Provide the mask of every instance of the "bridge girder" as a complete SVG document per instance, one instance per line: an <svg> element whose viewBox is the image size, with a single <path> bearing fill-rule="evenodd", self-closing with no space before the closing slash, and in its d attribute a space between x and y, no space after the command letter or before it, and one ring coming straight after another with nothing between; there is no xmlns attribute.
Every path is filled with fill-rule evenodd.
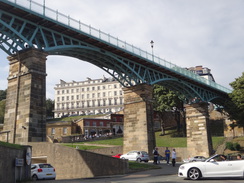
<svg viewBox="0 0 244 183"><path fill-rule="evenodd" d="M224 97L226 94L207 89L190 81L184 81L176 77L172 76L159 70L160 65L155 65L155 67L151 68L127 58L124 58L106 50L95 46L82 39L74 38L77 36L62 33L62 31L53 30L52 27L48 27L44 26L45 22L32 22L18 16L14 16L6 11L0 11L0 48L9 55L10 55L29 48L34 48L43 50L50 55L60 55L73 57L93 64L107 72L125 87L137 85L142 83L146 83L150 85L157 83L180 93L184 95L189 100L190 100L196 97L203 101L209 102L214 99Z"/></svg>

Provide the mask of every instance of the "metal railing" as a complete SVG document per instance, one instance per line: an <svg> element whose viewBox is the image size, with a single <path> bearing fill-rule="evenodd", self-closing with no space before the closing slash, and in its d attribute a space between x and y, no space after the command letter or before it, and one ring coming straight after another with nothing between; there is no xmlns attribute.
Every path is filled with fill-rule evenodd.
<svg viewBox="0 0 244 183"><path fill-rule="evenodd" d="M196 82L202 83L224 92L229 93L232 91L224 86L218 84L215 82L204 78L186 69L180 67L165 60L151 54L146 51L144 51L139 48L127 43L126 41L123 41L104 32L98 29L92 27L70 17L59 12L49 8L43 5L31 0L2 0L7 1L14 3L18 6L23 7L41 15L42 16L49 18L72 28L90 36L111 45L115 46L120 49L124 50L144 59L148 61L165 67L170 70L192 79L198 81Z"/></svg>

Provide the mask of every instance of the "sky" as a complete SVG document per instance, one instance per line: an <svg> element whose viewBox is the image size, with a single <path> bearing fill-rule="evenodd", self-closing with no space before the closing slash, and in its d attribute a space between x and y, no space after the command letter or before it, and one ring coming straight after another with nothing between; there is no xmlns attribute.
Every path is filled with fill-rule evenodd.
<svg viewBox="0 0 244 183"><path fill-rule="evenodd" d="M154 44L153 51L154 55L164 59L183 68L197 66L201 65L210 68L216 82L221 85L231 89L229 84L242 75L244 71L244 0L139 0L69 0L34 0L42 4L45 1L46 6L52 9L60 12L93 27L129 43L146 51L151 52L151 46L150 41L153 40ZM46 97L54 99L54 86L59 83L61 79L67 82L76 81L82 81L89 77L93 79L98 79L109 75L99 68L84 61L69 57L57 56L47 56L47 73L46 84L47 90ZM0 50L0 90L7 90L7 80L9 67L6 53Z"/></svg>

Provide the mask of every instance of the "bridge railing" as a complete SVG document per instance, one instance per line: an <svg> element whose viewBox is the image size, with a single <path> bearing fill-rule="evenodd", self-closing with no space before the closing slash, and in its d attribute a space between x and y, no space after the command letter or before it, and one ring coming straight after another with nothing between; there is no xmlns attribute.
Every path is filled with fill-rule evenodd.
<svg viewBox="0 0 244 183"><path fill-rule="evenodd" d="M150 62L154 62L154 63L165 67L170 70L174 71L189 78L193 79L199 82L210 86L214 88L222 91L227 93L231 93L231 90L214 82L204 78L184 68L178 66L156 56L130 44L102 31L98 29L92 27L70 17L59 12L49 8L43 5L31 0L5 0L15 4L22 7L26 8L39 14L42 16L49 18L70 27L71 28L75 29L95 38L103 41L131 53L143 58Z"/></svg>

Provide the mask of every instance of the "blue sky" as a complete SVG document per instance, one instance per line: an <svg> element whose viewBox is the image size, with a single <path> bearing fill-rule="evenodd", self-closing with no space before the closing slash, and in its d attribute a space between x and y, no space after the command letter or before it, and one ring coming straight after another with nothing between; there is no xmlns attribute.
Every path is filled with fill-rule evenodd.
<svg viewBox="0 0 244 183"><path fill-rule="evenodd" d="M107 0L72 0L66 1L62 0L45 0L46 6L78 20L95 28L99 29L146 51L151 52L150 41L154 40L154 54L181 67L190 67L200 65L210 68L216 82L226 87L230 88L229 83L241 76L244 71L244 0L142 0L125 0L121 1ZM104 71L94 66L83 61L68 57L54 56L48 56L47 65L47 97L54 100L54 87L61 79L69 82L73 80L78 81L84 80L88 77L95 79L100 78L104 75L108 76ZM7 89L8 64L7 54L0 50L0 89ZM35 0L41 4L44 0Z"/></svg>

